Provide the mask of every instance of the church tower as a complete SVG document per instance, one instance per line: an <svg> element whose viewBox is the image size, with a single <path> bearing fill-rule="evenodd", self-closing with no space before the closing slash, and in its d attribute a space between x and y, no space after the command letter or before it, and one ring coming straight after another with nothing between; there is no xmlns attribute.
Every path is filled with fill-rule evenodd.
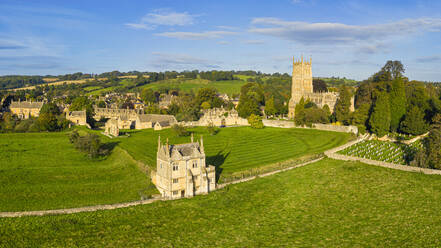
<svg viewBox="0 0 441 248"><path fill-rule="evenodd" d="M289 102L289 109L288 118L294 118L295 110L295 105L299 102L302 97L313 93L312 74L311 63L312 65L312 58L308 59L310 60L305 62L302 55L301 60L296 61L293 56L293 64L292 81L291 98Z"/></svg>

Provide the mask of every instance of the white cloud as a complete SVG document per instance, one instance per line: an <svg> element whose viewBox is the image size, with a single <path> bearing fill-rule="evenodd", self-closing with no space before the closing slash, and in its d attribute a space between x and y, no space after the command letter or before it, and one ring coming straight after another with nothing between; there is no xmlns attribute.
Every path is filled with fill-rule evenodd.
<svg viewBox="0 0 441 248"><path fill-rule="evenodd" d="M246 40L244 41L243 42L243 43L248 44L254 44L258 45L266 43L262 40Z"/></svg>
<svg viewBox="0 0 441 248"><path fill-rule="evenodd" d="M236 32L226 31L208 31L204 32L170 32L158 33L155 35L165 37L181 39L182 40L195 40L210 39L214 39L221 38L227 35L233 35L237 34Z"/></svg>
<svg viewBox="0 0 441 248"><path fill-rule="evenodd" d="M185 54L174 54L159 52L153 52L154 58L151 64L155 67L160 68L166 68L171 69L169 68L180 69L188 69L192 67L195 68L201 67L208 68L216 68L220 67L216 64L220 64L222 62L200 58Z"/></svg>
<svg viewBox="0 0 441 248"><path fill-rule="evenodd" d="M160 25L167 26L182 26L191 25L195 23L195 19L196 15L191 15L186 12L179 13L177 12L161 10L156 10L153 12L149 13L142 17L140 21L136 23L126 23L125 25L131 28L138 29L153 29Z"/></svg>
<svg viewBox="0 0 441 248"><path fill-rule="evenodd" d="M276 37L305 44L318 43L327 44L331 43L336 44L340 43L363 42L377 40L382 40L396 36L406 36L410 34L414 34L420 32L439 32L441 28L441 18L432 18L406 19L399 21L385 24L367 25L348 25L340 23L312 23L292 21L286 21L276 18L254 18L251 23L255 26L249 29L249 32L264 35Z"/></svg>
<svg viewBox="0 0 441 248"><path fill-rule="evenodd" d="M416 61L420 63L426 63L441 62L441 55L434 55L430 56L427 56L416 58Z"/></svg>
<svg viewBox="0 0 441 248"><path fill-rule="evenodd" d="M220 41L216 43L218 43L219 44L224 45L228 45L231 43L227 41ZM1 48L0 47L0 49L1 49Z"/></svg>

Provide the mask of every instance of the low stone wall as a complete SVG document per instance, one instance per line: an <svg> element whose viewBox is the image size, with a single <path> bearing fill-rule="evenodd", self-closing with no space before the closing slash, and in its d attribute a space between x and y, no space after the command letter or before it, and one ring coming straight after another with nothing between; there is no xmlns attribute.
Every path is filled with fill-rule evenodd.
<svg viewBox="0 0 441 248"><path fill-rule="evenodd" d="M322 124L316 123L318 124L313 124L313 127L316 129L330 131L342 132L358 134L358 128L355 126L342 126L327 124Z"/></svg>
<svg viewBox="0 0 441 248"><path fill-rule="evenodd" d="M271 127L288 128L293 128L295 127L295 123L293 121L275 120L271 120L263 119L262 121L265 127L266 126Z"/></svg>

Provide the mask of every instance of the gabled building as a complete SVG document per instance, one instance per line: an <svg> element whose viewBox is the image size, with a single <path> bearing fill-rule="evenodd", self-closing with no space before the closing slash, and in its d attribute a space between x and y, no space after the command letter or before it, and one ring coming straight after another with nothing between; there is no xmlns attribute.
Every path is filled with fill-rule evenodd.
<svg viewBox="0 0 441 248"><path fill-rule="evenodd" d="M175 124L177 124L177 122L176 118L172 115L149 114L138 114L136 118L135 125L135 129L143 129L154 128L154 130L161 130L165 128L168 128Z"/></svg>
<svg viewBox="0 0 441 248"><path fill-rule="evenodd" d="M198 194L205 194L216 189L216 182L215 167L211 165L207 167L202 136L200 142L193 142L193 134L191 138L191 143L171 145L168 144L168 138L166 144L161 144L160 136L158 141L157 162L157 170L152 172L152 181L164 197L175 199L185 197L191 197Z"/></svg>
<svg viewBox="0 0 441 248"><path fill-rule="evenodd" d="M12 101L9 107L12 114L14 114L18 116L18 118L23 119L27 119L31 116L36 117L38 117L41 109L44 103L44 102L21 101L20 101Z"/></svg>
<svg viewBox="0 0 441 248"><path fill-rule="evenodd" d="M66 119L70 121L75 125L88 125L87 123L87 119L86 110L82 110L84 111L67 111L66 114Z"/></svg>

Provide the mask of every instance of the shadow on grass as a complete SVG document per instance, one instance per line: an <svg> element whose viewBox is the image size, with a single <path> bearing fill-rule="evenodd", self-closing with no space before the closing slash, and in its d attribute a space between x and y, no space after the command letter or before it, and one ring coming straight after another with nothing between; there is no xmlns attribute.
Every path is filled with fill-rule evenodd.
<svg viewBox="0 0 441 248"><path fill-rule="evenodd" d="M221 151L216 154L217 155L211 156L207 156L206 161L208 165L214 165L216 169L216 181L217 183L223 170L221 167L221 166L225 161L228 156L229 156L230 152L226 153L223 153L223 151Z"/></svg>
<svg viewBox="0 0 441 248"><path fill-rule="evenodd" d="M102 144L100 148L100 149L104 150L108 152L109 155L113 150L120 142L121 141L113 141L111 142L107 142Z"/></svg>

